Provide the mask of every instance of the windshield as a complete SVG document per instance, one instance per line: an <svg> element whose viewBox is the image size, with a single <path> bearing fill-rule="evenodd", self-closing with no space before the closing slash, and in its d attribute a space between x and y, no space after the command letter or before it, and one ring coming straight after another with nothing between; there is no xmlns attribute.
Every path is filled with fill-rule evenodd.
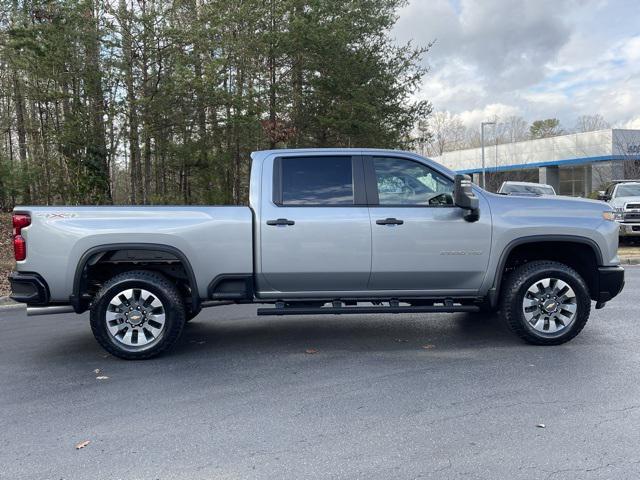
<svg viewBox="0 0 640 480"><path fill-rule="evenodd" d="M621 197L625 197L640 196L640 184L622 184L617 187L614 197L618 198Z"/></svg>
<svg viewBox="0 0 640 480"><path fill-rule="evenodd" d="M501 189L501 193L511 194L512 193L522 193L540 195L555 195L554 189L548 186L538 185L521 185L507 184Z"/></svg>

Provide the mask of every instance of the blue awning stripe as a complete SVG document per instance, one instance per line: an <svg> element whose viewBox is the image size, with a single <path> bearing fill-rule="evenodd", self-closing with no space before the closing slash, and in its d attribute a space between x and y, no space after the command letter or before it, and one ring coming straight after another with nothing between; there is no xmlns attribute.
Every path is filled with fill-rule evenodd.
<svg viewBox="0 0 640 480"><path fill-rule="evenodd" d="M531 169L550 166L562 166L577 165L595 162L626 160L640 160L640 155L609 155L607 156L601 156L585 157L562 160L557 160L545 162L539 162L524 164L493 166L487 165L485 172L495 172ZM463 174L479 173L483 172L481 166L480 168L457 170L456 171Z"/></svg>

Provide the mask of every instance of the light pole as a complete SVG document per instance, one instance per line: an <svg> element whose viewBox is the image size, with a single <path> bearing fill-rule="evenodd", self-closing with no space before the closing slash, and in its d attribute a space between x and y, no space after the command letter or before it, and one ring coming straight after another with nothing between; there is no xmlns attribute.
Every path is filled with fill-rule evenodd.
<svg viewBox="0 0 640 480"><path fill-rule="evenodd" d="M486 177L485 158L485 154L484 129L485 125L495 125L497 122L481 122L481 144L482 166L482 189L486 188Z"/></svg>

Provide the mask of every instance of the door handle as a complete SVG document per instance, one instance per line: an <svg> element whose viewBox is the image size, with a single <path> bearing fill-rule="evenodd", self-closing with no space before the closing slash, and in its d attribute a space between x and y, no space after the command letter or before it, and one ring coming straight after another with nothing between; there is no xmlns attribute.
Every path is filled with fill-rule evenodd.
<svg viewBox="0 0 640 480"><path fill-rule="evenodd" d="M284 218L280 218L276 220L269 220L265 223L270 226L291 226L295 224L295 221L286 219Z"/></svg>
<svg viewBox="0 0 640 480"><path fill-rule="evenodd" d="M401 225L405 222L404 221L399 219L393 218L388 218L384 219L380 219L376 220L376 224L379 225Z"/></svg>

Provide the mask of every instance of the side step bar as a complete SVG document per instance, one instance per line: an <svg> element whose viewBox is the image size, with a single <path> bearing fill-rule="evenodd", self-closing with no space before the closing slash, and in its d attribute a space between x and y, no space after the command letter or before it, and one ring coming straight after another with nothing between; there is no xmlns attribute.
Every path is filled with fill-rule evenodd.
<svg viewBox="0 0 640 480"><path fill-rule="evenodd" d="M385 313L389 314L412 313L444 313L467 312L477 312L480 310L478 306L468 305L449 306L441 305L439 306L366 306L360 307L356 306L352 307L319 307L315 308L297 307L290 307L260 308L256 311L258 316L304 315L337 314L370 314Z"/></svg>
<svg viewBox="0 0 640 480"><path fill-rule="evenodd" d="M27 306L26 311L28 316L33 316L50 315L71 313L75 313L74 308L70 305L55 305L53 306L43 306L39 307L35 306Z"/></svg>
<svg viewBox="0 0 640 480"><path fill-rule="evenodd" d="M28 316L37 316L61 314L71 313L75 313L75 309L70 305L53 305L49 306L27 306L26 311ZM201 308L206 308L233 304L235 302L229 301L206 301L201 303Z"/></svg>

